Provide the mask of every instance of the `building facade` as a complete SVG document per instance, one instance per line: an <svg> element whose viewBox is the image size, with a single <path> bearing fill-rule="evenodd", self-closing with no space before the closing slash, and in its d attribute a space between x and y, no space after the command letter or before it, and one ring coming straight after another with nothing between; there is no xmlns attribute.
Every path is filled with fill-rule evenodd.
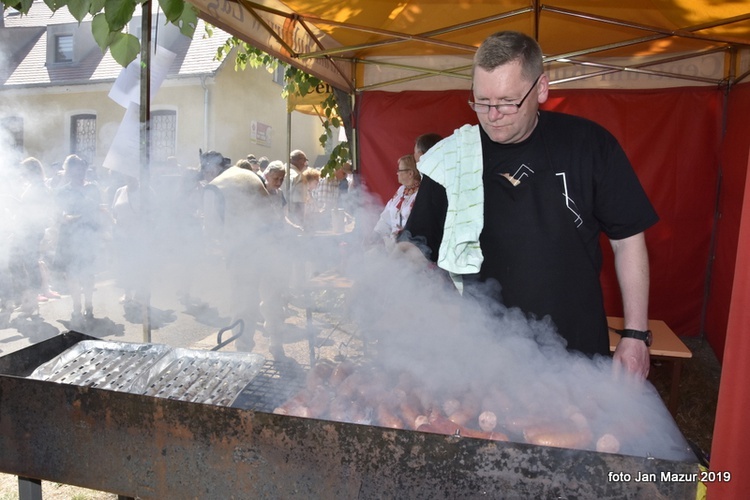
<svg viewBox="0 0 750 500"><path fill-rule="evenodd" d="M53 14L42 1L35 1L27 16L12 10L3 11L0 29L0 148L5 159L29 156L37 157L47 166L60 162L70 153L77 153L99 169L104 164L127 110L109 97L115 83L124 70L108 53L102 54L92 35L90 18L79 24L64 8ZM282 94L281 70L273 74L263 68L235 71L233 53L222 62L215 59L217 49L230 35L214 27L212 36L207 36L205 23L200 19L192 40L156 14L152 23L152 42L174 54L162 83L151 95L151 166L156 169L171 157L185 167L197 167L199 150L216 150L235 161L248 155L286 160L289 148L305 150L312 162L326 153L317 140L323 132L319 118L294 112L289 117ZM129 32L140 37L141 17L133 17ZM139 155L132 155L133 163L140 163Z"/></svg>

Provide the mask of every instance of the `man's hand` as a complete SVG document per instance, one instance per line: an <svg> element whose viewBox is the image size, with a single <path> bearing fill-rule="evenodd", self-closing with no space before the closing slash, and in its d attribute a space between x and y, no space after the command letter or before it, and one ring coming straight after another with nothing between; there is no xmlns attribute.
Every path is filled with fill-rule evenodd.
<svg viewBox="0 0 750 500"><path fill-rule="evenodd" d="M616 377L620 375L624 366L626 372L640 380L645 380L648 375L650 367L650 357L648 348L642 340L631 338L622 338L618 344L614 354L614 358L613 369Z"/></svg>
<svg viewBox="0 0 750 500"><path fill-rule="evenodd" d="M391 251L392 256L399 256L404 257L408 261L420 268L429 268L430 262L418 247L410 242L403 241L401 242L396 242Z"/></svg>

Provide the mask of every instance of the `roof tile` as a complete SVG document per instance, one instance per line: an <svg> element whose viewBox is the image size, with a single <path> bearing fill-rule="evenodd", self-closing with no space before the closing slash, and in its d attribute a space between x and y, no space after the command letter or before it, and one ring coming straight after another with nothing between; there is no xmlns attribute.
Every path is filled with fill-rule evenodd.
<svg viewBox="0 0 750 500"><path fill-rule="evenodd" d="M79 61L72 63L47 64L47 31L38 31L28 29L34 27L46 27L51 25L77 22L64 8L53 14L43 2L35 1L28 15L19 15L11 10L4 11L5 26L1 30L12 30L20 36L28 37L29 41L22 50L15 50L12 58L8 59L6 69L0 68L0 88L6 89L33 86L49 86L106 82L115 80L123 69L112 57L108 50L104 55L96 46ZM218 48L230 35L217 28L213 28L213 36L207 38L204 20L199 19L193 39L180 35L173 37L160 36L158 42L171 39L175 41L166 48L177 54L166 79L181 77L196 76L214 73L222 63L214 59ZM79 29L89 30L91 25L84 22ZM178 29L173 26L160 24L161 29ZM8 37L0 37L0 44Z"/></svg>

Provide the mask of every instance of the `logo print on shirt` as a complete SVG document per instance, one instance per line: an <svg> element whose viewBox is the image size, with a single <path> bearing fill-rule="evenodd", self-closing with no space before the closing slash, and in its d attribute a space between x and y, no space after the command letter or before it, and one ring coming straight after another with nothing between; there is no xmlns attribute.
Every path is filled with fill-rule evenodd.
<svg viewBox="0 0 750 500"><path fill-rule="evenodd" d="M506 174L500 174L507 179L514 186L518 186L521 182L524 177L529 177L529 174L533 174L534 172L531 168L524 164L523 164L512 174L504 173Z"/></svg>
<svg viewBox="0 0 750 500"><path fill-rule="evenodd" d="M562 181L563 189L563 196L565 200L565 205L571 212L574 216L574 223L578 228L583 224L583 220L577 210L577 207L574 201L569 197L568 193L568 189L566 176L565 172L555 174L560 177Z"/></svg>

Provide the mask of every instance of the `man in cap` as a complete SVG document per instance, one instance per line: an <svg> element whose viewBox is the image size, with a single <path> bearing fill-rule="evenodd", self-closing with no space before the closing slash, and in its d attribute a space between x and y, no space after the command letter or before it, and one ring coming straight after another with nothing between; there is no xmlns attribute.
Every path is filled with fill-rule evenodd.
<svg viewBox="0 0 750 500"><path fill-rule="evenodd" d="M205 194L205 213L207 230L219 241L225 256L230 283L230 308L233 322L240 319L244 322L244 333L237 341L238 348L251 352L255 346L254 336L257 324L261 319L259 305L261 300L260 289L268 278L265 273L267 264L248 256L249 252L268 253L273 242L268 227L274 211L269 194L262 180L255 172L234 165L222 170L209 181ZM207 180L211 174L230 162L218 153L202 156L201 167ZM279 336L271 334L271 353L277 358L285 356Z"/></svg>

